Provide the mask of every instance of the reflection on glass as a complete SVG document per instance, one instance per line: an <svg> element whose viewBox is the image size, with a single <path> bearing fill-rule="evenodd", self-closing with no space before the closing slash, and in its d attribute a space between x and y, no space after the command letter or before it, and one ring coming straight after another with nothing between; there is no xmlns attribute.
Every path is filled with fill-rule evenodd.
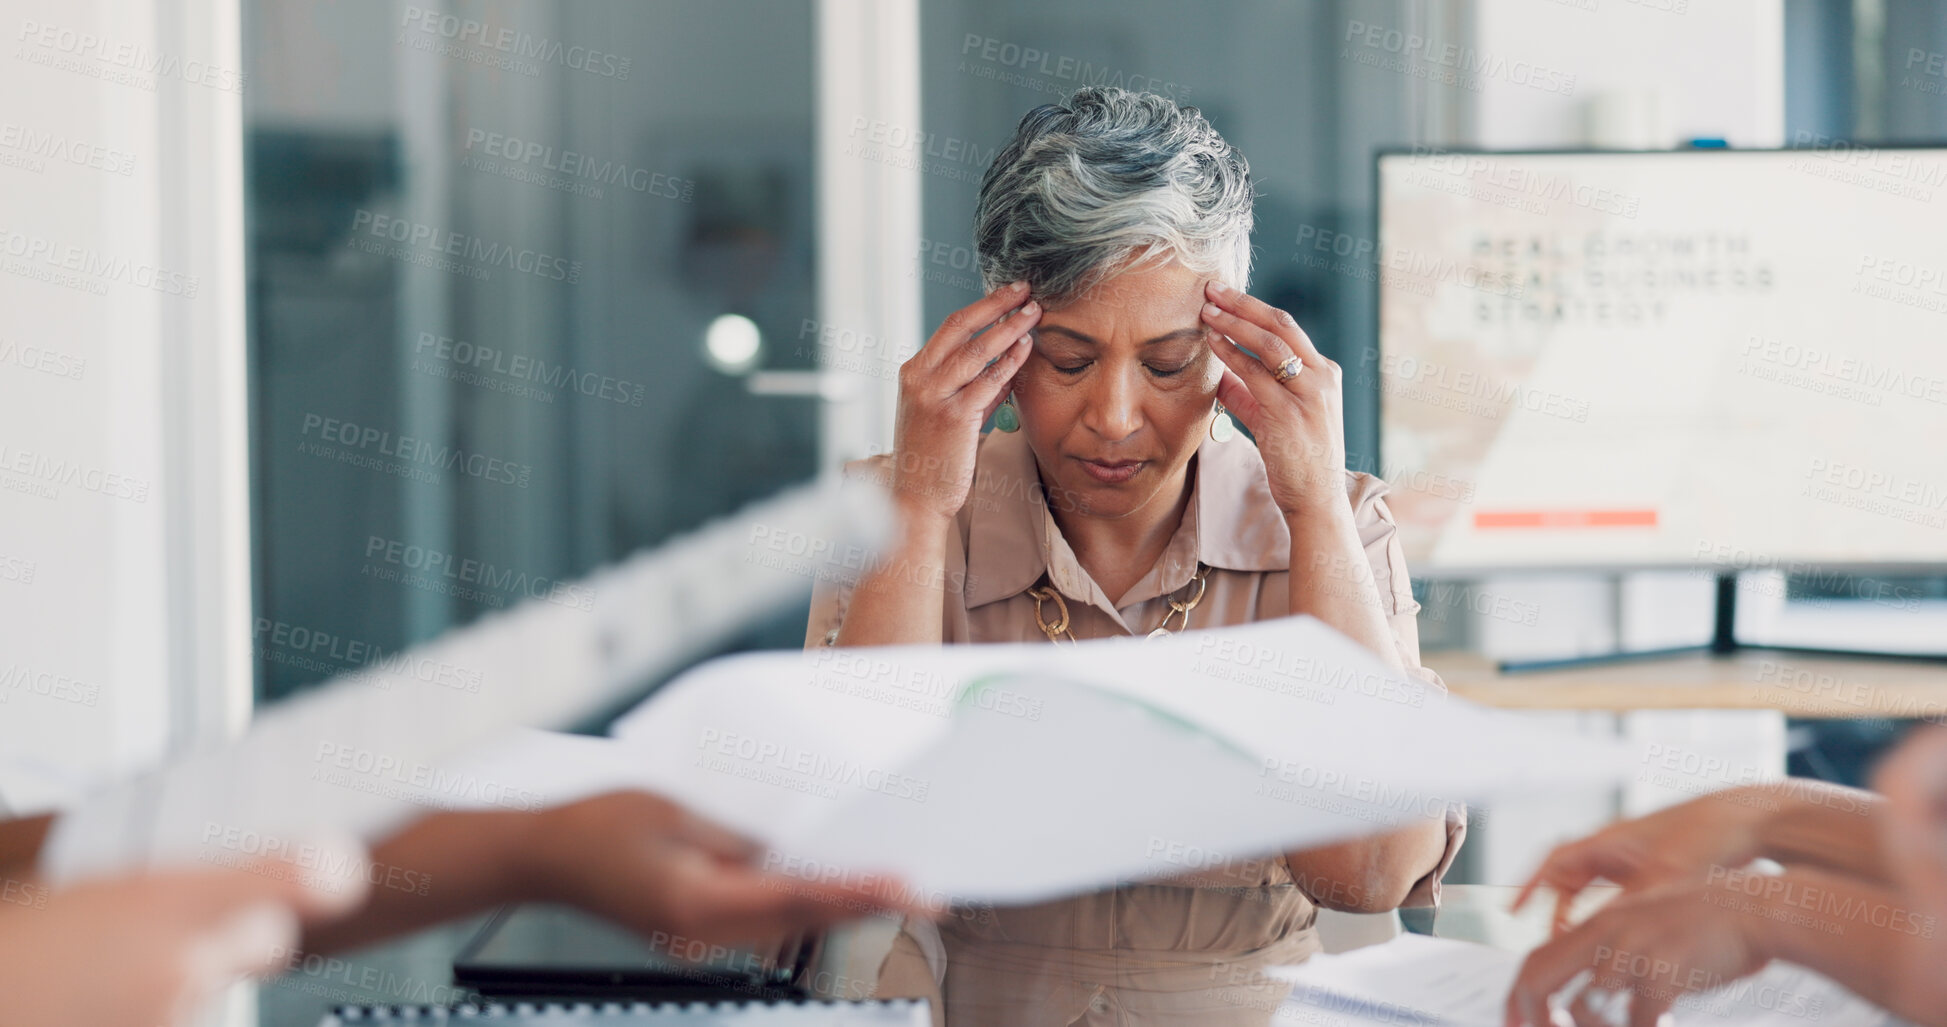
<svg viewBox="0 0 1947 1027"><path fill-rule="evenodd" d="M548 594L587 570L815 473L817 398L752 393L744 373L810 368L812 355L768 345L813 318L811 2L611 3L567 6L460 3L443 9L381 3L246 3L249 262L257 577L255 648L262 697L273 700L492 610Z"/></svg>

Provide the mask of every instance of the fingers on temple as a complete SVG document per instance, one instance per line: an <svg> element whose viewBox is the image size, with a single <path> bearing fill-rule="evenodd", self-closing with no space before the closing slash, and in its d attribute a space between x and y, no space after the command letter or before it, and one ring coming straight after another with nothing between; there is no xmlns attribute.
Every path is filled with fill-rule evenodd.
<svg viewBox="0 0 1947 1027"><path fill-rule="evenodd" d="M1296 394L1275 378L1274 373L1255 357L1241 349L1220 332L1213 337L1212 350L1228 369L1219 384L1218 397L1255 434L1268 403L1276 410L1280 402L1288 402L1296 399Z"/></svg>
<svg viewBox="0 0 1947 1027"><path fill-rule="evenodd" d="M1011 387L1014 376L1025 362L1031 351L1031 346L1024 340L1019 340L983 372L983 376L970 386L966 391L970 401L982 403L982 419L992 416L1005 399Z"/></svg>
<svg viewBox="0 0 1947 1027"><path fill-rule="evenodd" d="M1016 282L998 289L947 316L926 347L922 348L925 365L934 368L959 350L961 346L983 329L995 324L1009 311L1018 306L1028 297L1024 282Z"/></svg>
<svg viewBox="0 0 1947 1027"><path fill-rule="evenodd" d="M1255 396L1262 395L1261 389L1278 386L1271 370L1255 357L1244 351L1224 332L1220 330L1212 335L1211 345L1212 351L1219 359Z"/></svg>
<svg viewBox="0 0 1947 1027"><path fill-rule="evenodd" d="M1015 344L1025 339L1038 320L1040 312L1038 304L1030 303L1011 313L979 336L960 347L960 352L953 358L950 387L961 388L979 381L982 375L992 373L997 361L1014 355Z"/></svg>
<svg viewBox="0 0 1947 1027"><path fill-rule="evenodd" d="M1287 346L1307 364L1320 366L1324 359L1297 321L1290 313L1243 292L1234 290L1223 291L1211 290L1217 302L1241 317L1270 332Z"/></svg>
<svg viewBox="0 0 1947 1027"><path fill-rule="evenodd" d="M1236 344L1248 348L1266 368L1275 368L1296 353L1291 344L1268 327L1214 303L1207 303L1203 309L1206 321Z"/></svg>

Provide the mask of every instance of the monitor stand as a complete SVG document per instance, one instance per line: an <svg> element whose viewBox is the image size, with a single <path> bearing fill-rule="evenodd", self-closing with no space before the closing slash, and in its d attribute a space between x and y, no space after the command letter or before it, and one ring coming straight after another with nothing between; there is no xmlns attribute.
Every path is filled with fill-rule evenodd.
<svg viewBox="0 0 1947 1027"><path fill-rule="evenodd" d="M1703 645L1631 651L1554 659L1501 661L1498 669L1504 673L1539 671L1668 658L1705 653L1725 658L1740 653L1766 652L1819 657L1899 661L1947 662L1947 653L1895 653L1848 650L1832 648L1749 644L1738 641L1735 635L1737 575L1733 573L1715 576L1715 616L1712 640Z"/></svg>

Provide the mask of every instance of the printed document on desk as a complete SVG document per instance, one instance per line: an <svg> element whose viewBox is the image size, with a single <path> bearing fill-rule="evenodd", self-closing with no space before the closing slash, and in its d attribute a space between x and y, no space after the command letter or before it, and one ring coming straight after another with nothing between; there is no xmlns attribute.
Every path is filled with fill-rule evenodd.
<svg viewBox="0 0 1947 1027"><path fill-rule="evenodd" d="M1315 619L1301 617L1147 640L838 649L733 656L693 669L615 725L614 735L637 750L644 777L677 799L771 845L780 870L807 875L855 871L895 872L928 896L958 901L1031 902L1130 881L1211 872L1228 862L1365 835L1445 816L1450 806L1507 795L1614 781L1628 773L1628 757L1615 745L1548 732L1517 716L1486 710L1385 668L1373 655Z"/></svg>
<svg viewBox="0 0 1947 1027"><path fill-rule="evenodd" d="M1268 973L1295 986L1272 1023L1280 1025L1329 1023L1351 1027L1366 1024L1502 1027L1505 1001L1523 959L1518 953L1469 942L1407 934L1382 944L1333 955L1318 955L1299 966L1275 968ZM1675 1027L1735 1027L1809 1019L1825 1027L1879 1027L1890 1022L1888 1015L1819 974L1776 961L1758 974L1679 999L1669 1014Z"/></svg>

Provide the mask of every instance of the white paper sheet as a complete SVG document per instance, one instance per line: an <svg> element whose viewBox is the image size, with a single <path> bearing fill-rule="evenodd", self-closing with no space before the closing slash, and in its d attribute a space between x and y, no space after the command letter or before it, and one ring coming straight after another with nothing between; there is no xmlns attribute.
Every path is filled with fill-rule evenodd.
<svg viewBox="0 0 1947 1027"><path fill-rule="evenodd" d="M1296 985L1274 1022L1318 1024L1323 1014L1340 1023L1451 1024L1460 1027L1501 1027L1506 997L1524 959L1520 954L1473 943L1408 934L1385 943L1340 954L1316 956L1300 966L1271 969L1268 974ZM1716 990L1680 997L1670 1015L1675 1027L1725 1027L1811 1021L1826 1027L1877 1027L1891 1017L1823 976L1790 964L1774 963L1761 972Z"/></svg>
<svg viewBox="0 0 1947 1027"><path fill-rule="evenodd" d="M891 516L877 492L832 485L787 493L575 583L577 588L489 615L378 665L338 679L266 711L233 743L201 751L87 800L59 816L41 856L41 870L56 882L154 864L225 865L267 855L295 856L298 845L377 840L408 820L442 808L481 806L529 809L545 804L545 796L487 773L452 770L461 753L524 726L562 726L619 702L641 683L682 666L753 620L804 596L815 576L857 565L856 555L886 536Z"/></svg>
<svg viewBox="0 0 1947 1027"><path fill-rule="evenodd" d="M1386 672L1370 654L1314 619L1296 618L1145 641L897 648L741 655L693 669L615 725L614 735L640 750L642 766L659 789L772 845L788 870L891 871L929 895L965 902L1027 902L1130 880L1209 872L1237 860L1364 835L1444 816L1450 806L1507 794L1614 781L1629 771L1621 749L1585 738L1567 738Z"/></svg>

